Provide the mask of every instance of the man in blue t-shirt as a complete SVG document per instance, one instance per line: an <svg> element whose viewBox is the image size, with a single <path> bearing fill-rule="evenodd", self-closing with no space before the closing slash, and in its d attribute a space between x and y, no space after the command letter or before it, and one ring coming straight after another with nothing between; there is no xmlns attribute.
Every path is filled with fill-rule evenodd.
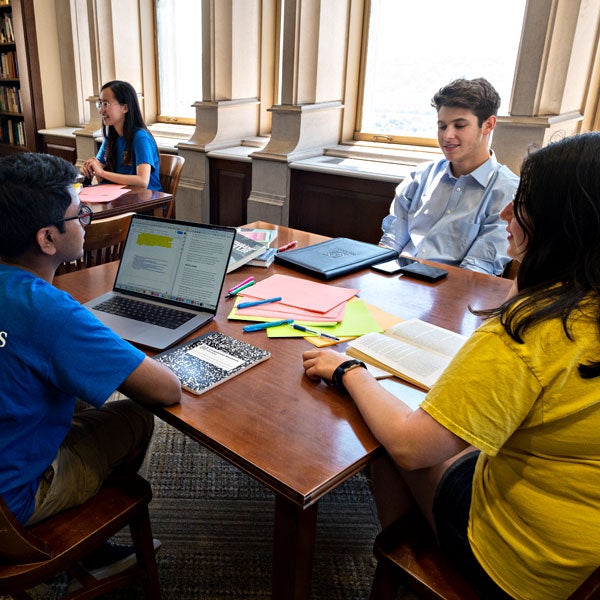
<svg viewBox="0 0 600 600"><path fill-rule="evenodd" d="M44 154L22 153L0 158L0 362L0 494L21 524L32 524L69 507L80 504L97 493L104 480L115 470L138 470L153 432L153 415L139 404L170 405L181 399L180 383L171 371L116 335L69 295L51 285L58 265L82 257L85 227L91 221L91 211L82 205L73 184L79 174L74 166L60 158ZM130 399L104 403L115 390L122 392Z"/></svg>

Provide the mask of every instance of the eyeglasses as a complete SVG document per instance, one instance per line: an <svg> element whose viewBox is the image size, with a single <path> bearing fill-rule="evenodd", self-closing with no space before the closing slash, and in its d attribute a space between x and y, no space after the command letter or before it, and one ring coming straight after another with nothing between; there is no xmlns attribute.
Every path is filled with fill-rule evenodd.
<svg viewBox="0 0 600 600"><path fill-rule="evenodd" d="M95 104L98 110L102 110L101 109L105 110L112 106L122 104L118 102L111 103L106 101L102 101L98 100Z"/></svg>
<svg viewBox="0 0 600 600"><path fill-rule="evenodd" d="M91 223L93 215L92 209L88 206L82 205L79 210L77 215L72 217L61 219L53 223L54 226L59 223L77 219L79 220L81 225L85 227Z"/></svg>

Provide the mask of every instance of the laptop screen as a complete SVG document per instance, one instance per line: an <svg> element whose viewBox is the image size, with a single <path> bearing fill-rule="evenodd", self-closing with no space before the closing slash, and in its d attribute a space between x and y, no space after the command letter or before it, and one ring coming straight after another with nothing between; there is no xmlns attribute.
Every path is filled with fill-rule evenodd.
<svg viewBox="0 0 600 600"><path fill-rule="evenodd" d="M235 235L235 228L170 220L141 215L133 215L116 279L114 290L203 310L216 311Z"/></svg>

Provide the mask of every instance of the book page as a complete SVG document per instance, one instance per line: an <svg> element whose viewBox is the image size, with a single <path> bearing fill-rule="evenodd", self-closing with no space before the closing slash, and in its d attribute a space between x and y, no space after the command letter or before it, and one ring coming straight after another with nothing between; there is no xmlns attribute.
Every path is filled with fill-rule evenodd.
<svg viewBox="0 0 600 600"><path fill-rule="evenodd" d="M389 367L398 376L418 384L428 390L446 367L450 359L430 352L424 349L385 334L369 333L351 342L347 351L349 355L362 358L367 362L373 362L377 366Z"/></svg>
<svg viewBox="0 0 600 600"><path fill-rule="evenodd" d="M466 341L467 337L461 335L451 331L428 323L417 319L411 319L397 324L389 328L385 333L408 341L412 344L444 356L450 358L454 356Z"/></svg>

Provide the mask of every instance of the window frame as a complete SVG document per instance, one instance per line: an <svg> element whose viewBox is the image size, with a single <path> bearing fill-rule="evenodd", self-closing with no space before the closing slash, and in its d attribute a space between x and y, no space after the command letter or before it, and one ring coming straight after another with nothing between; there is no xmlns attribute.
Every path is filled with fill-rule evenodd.
<svg viewBox="0 0 600 600"><path fill-rule="evenodd" d="M358 79L355 120L354 124L353 141L358 142L368 142L380 144L389 144L413 147L434 148L439 148L437 137L402 136L385 133L362 132L362 124L364 96L363 92L365 85L369 39L371 8L372 0L364 0L364 7L362 27L362 34L360 48L360 58ZM517 54L517 61L515 67L515 74L519 63L519 54ZM524 21L520 29L522 34L525 23ZM512 102L512 91L511 98L508 104L510 106ZM525 15L528 10L525 6Z"/></svg>
<svg viewBox="0 0 600 600"><path fill-rule="evenodd" d="M157 8L158 0L152 0L153 11L154 37L154 55L156 68L155 71L156 98L157 109L156 112L156 123L162 123L188 125L196 125L196 116L190 117L184 117L173 115L162 114L161 98L160 75L159 46L158 48L158 19ZM201 97L193 101L202 101ZM200 39L200 46L202 49L202 39Z"/></svg>

